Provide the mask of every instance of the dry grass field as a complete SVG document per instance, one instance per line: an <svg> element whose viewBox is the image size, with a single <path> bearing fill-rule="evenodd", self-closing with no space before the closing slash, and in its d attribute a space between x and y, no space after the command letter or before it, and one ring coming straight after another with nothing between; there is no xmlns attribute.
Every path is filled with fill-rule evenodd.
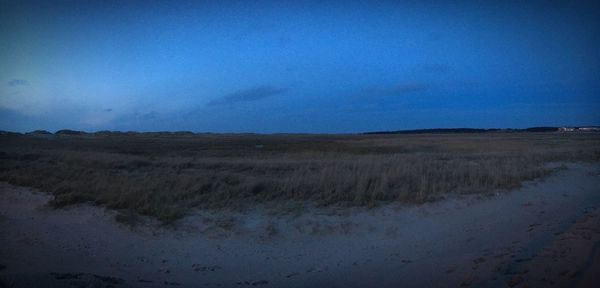
<svg viewBox="0 0 600 288"><path fill-rule="evenodd" d="M600 133L492 133L393 135L283 135L160 133L96 133L79 135L50 134L28 135L9 134L0 136L0 181L47 191L54 195L53 205L58 207L89 201L113 209L153 216L165 222L177 220L192 208L209 209L238 209L255 203L274 202L285 200L308 201L320 205L372 206L393 201L410 202L432 201L448 193L484 193L499 189L518 187L523 181L542 177L552 171L545 164L551 162L600 161Z"/></svg>

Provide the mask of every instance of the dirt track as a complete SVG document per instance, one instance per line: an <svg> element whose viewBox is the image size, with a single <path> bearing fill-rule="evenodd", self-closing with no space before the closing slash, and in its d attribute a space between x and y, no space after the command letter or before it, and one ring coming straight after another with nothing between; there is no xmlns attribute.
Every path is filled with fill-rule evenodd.
<svg viewBox="0 0 600 288"><path fill-rule="evenodd" d="M542 181L527 183L522 189L483 197L473 196L450 199L418 206L388 206L371 210L360 209L326 210L310 209L299 215L276 216L256 210L244 213L216 215L201 213L187 217L176 229L160 227L150 222L132 229L114 221L114 212L84 205L64 210L52 210L43 205L50 199L46 194L4 184L0 186L0 280L7 287L275 287L507 287L549 287L592 287L599 284L600 257L600 165L577 164Z"/></svg>

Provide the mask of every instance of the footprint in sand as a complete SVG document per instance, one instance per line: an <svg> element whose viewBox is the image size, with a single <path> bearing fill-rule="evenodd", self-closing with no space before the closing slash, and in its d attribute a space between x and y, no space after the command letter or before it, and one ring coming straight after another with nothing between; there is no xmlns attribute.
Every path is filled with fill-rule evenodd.
<svg viewBox="0 0 600 288"><path fill-rule="evenodd" d="M210 266L202 266L199 264L195 263L191 265L195 272L214 272L218 270L222 269L222 267L216 265Z"/></svg>
<svg viewBox="0 0 600 288"><path fill-rule="evenodd" d="M259 286L268 285L269 282L265 280L257 280L259 281L250 282L248 281L240 282L236 283L239 285L254 286Z"/></svg>

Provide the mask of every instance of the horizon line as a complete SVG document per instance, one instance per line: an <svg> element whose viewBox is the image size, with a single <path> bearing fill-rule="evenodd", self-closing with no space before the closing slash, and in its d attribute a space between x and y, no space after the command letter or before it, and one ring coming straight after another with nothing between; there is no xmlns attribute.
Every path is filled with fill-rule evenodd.
<svg viewBox="0 0 600 288"><path fill-rule="evenodd" d="M496 127L488 128L461 127L441 128L426 128L410 129L388 130L379 130L356 132L335 132L331 133L307 132L274 132L270 133L254 132L217 132L182 130L164 130L148 131L126 130L96 130L96 131L69 129L58 129L53 132L43 129L38 129L24 132L5 130L0 130L0 135L9 134L19 134L23 135L34 134L73 135L96 134L107 134L111 133L118 134L199 134L216 134L243 135L247 134L254 135L288 135L292 134L301 135L348 135L383 134L406 134L449 133L474 133L497 132L558 132L562 129L575 129L573 130L563 130L567 132L588 128L592 131L600 131L600 125L581 125L573 126L565 125L563 126L533 126L522 128L505 127L501 128Z"/></svg>

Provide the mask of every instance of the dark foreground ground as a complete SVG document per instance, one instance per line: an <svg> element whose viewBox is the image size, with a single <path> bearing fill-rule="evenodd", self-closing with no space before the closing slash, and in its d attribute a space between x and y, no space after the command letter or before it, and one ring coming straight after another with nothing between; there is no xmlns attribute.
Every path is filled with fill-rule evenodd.
<svg viewBox="0 0 600 288"><path fill-rule="evenodd" d="M4 183L0 187L0 287L598 287L600 266L600 164L571 164L541 181L526 182L522 188L485 195L451 195L445 200L419 205L394 203L373 208L307 208L296 213L278 214L260 206L242 211L192 211L176 225L162 226L152 218L142 218L137 226L129 227L114 220L115 211L84 204L57 210L45 206L52 196Z"/></svg>

